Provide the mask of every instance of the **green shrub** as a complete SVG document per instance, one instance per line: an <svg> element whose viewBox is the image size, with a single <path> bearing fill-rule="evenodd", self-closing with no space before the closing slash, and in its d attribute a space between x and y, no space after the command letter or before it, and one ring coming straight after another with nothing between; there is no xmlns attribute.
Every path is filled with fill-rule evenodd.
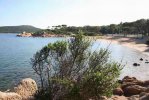
<svg viewBox="0 0 149 100"><path fill-rule="evenodd" d="M36 73L40 78L41 82L41 91L45 91L43 92L38 92L37 96L39 100L44 100L41 98L48 98L45 100L58 100L86 100L90 98L99 99L101 95L102 96L110 96L112 92L113 88L115 88L117 84L117 79L119 76L121 68L122 68L120 64L113 62L109 61L109 56L110 54L107 49L102 49L94 51L91 51L91 41L83 36L83 34L80 30L79 32L76 36L71 38L67 41L59 41L54 43L50 43L35 54L33 58L31 60L33 66L32 66Z"/></svg>

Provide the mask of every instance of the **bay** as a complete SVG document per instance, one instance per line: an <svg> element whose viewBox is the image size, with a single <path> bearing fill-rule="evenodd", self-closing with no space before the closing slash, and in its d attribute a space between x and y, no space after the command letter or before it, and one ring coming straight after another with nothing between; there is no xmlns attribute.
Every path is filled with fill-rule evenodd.
<svg viewBox="0 0 149 100"><path fill-rule="evenodd" d="M0 91L3 91L7 89L10 89L16 85L21 79L31 77L29 78L34 78L36 81L36 78L34 72L30 63L30 58L32 58L34 54L44 46L48 44L48 43L52 43L59 40L64 40L67 38L59 37L42 38L40 37L36 38L30 37L16 37L16 34L5 34L1 33L0 36ZM94 49L92 50L103 48L108 48L111 53L111 60L120 62L121 64L125 65L125 66L122 71L120 77L121 78L127 75L137 77L138 79L145 80L149 79L149 67L148 69L149 64L146 64L145 61L141 61L139 60L140 58L147 59L149 60L149 56L142 53L136 50L125 47L118 44L110 44L109 46L109 43L101 41L95 41L92 47ZM136 62L140 64L140 66L136 67L133 66L133 63Z"/></svg>

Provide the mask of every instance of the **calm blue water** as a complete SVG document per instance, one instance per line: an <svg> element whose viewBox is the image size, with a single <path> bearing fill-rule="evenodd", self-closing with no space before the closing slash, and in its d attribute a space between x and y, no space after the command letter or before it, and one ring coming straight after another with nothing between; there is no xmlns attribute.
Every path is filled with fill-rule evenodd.
<svg viewBox="0 0 149 100"><path fill-rule="evenodd" d="M54 42L58 40L62 40L65 38L42 38L22 37L16 37L16 34L0 34L0 91L5 90L12 87L13 86L23 78L25 78L30 77L35 78L35 76L32 69L30 64L30 60L35 52L39 50L44 46L50 42ZM121 78L126 75L134 76L142 80L149 79L149 64L145 64L144 62L139 61L140 57L145 58L149 60L149 58L148 56L141 53L132 49L116 44L112 44L109 47L110 52L111 50L111 57L112 59L120 62L122 60L123 60L122 64L126 64L126 66L122 71ZM106 48L109 44L109 43L97 41L96 42L93 46L94 50L96 48L102 47ZM138 62L142 65L139 67L135 67L131 65L135 62Z"/></svg>
<svg viewBox="0 0 149 100"><path fill-rule="evenodd" d="M16 34L0 34L0 90L7 89L5 88L10 88L16 84L20 79L28 77L34 77L33 71L31 67L30 60L36 52L37 51L41 49L44 46L50 42L54 42L58 40L62 40L64 38L40 38L16 37Z"/></svg>

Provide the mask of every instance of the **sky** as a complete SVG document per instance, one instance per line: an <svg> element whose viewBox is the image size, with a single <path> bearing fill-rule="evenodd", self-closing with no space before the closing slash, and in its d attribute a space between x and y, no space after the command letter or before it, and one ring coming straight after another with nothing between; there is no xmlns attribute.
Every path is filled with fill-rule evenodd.
<svg viewBox="0 0 149 100"><path fill-rule="evenodd" d="M46 28L49 26L53 26L58 25L65 24L69 26L79 26L90 25L97 26L113 24L117 24L121 22L129 22L137 20L143 18L148 19L149 17L149 8L148 3L149 5L149 0L0 0L0 26L6 26L27 25L32 25L39 28Z"/></svg>

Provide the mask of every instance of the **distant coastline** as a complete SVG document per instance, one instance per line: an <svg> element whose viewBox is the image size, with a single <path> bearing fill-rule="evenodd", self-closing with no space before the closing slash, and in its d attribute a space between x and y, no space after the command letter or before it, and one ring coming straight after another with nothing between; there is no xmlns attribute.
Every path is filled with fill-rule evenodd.
<svg viewBox="0 0 149 100"><path fill-rule="evenodd" d="M33 27L35 26L27 25L21 25L19 26L0 26L0 34L3 33L21 33L25 31L26 32L34 32L42 30L39 28Z"/></svg>
<svg viewBox="0 0 149 100"><path fill-rule="evenodd" d="M18 34L15 36L22 37L64 37L66 35L58 34L48 34L50 33L37 34L26 32L22 32L24 33Z"/></svg>

